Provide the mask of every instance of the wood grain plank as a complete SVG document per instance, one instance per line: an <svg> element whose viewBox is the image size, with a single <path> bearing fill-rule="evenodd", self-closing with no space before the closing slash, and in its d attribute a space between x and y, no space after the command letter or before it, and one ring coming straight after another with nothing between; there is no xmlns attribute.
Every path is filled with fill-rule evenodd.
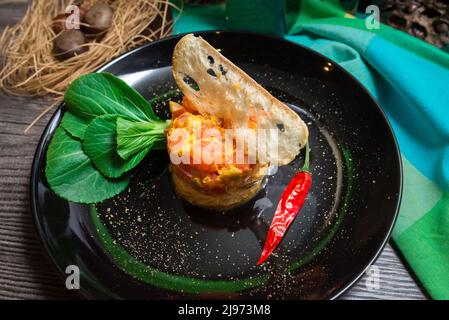
<svg viewBox="0 0 449 320"><path fill-rule="evenodd" d="M370 288L369 284L370 280L368 274L366 274L345 294L340 298L350 300L371 299L375 300L380 299L391 299L395 300L399 299L412 300L421 300L427 298L423 290L412 277L409 270L404 264L404 263L393 249L391 245L388 243L382 253L373 266L378 268L379 274L379 288Z"/></svg>

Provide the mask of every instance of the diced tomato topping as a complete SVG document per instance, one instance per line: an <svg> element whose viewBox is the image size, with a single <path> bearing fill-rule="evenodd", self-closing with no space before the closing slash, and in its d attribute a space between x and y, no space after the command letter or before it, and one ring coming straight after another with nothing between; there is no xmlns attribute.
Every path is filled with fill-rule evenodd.
<svg viewBox="0 0 449 320"><path fill-rule="evenodd" d="M234 162L235 158L235 142L234 148L230 151L225 148L225 132L226 124L222 121L213 116L207 116L199 115L196 108L188 98L184 97L181 104L174 102L170 102L170 109L173 121L171 128L168 133L167 144L169 152L177 152L178 156L186 156L186 152L191 163L182 163L177 166L180 172L186 179L190 180L206 190L217 193L222 193L226 191L226 187L228 183L234 183L241 178L248 177L254 165L246 164L229 164ZM249 117L249 128L255 128L257 124L257 116L254 114ZM198 147L201 151L201 156L200 163L193 163L199 159L194 159L194 155ZM172 134L177 129L183 129L182 134ZM210 129L214 129L212 134ZM230 153L225 154L226 150Z"/></svg>
<svg viewBox="0 0 449 320"><path fill-rule="evenodd" d="M192 103L185 95L182 100L182 104L185 109L189 112L195 114L197 113L197 109Z"/></svg>

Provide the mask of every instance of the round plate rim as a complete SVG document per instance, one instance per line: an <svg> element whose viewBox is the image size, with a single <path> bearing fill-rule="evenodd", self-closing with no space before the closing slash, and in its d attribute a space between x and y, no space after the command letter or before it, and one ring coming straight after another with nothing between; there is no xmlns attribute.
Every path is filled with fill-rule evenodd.
<svg viewBox="0 0 449 320"><path fill-rule="evenodd" d="M140 46L122 54L113 59L93 72L101 72L132 54L162 42L178 38L190 33L197 35L222 34L236 34L275 39L301 48L321 57L334 65L336 69L350 77L358 86L372 101L387 126L389 135L392 140L394 146L395 156L399 170L398 174L399 184L398 194L393 218L387 232L384 236L383 241L373 256L351 281L340 287L329 299L333 300L339 297L354 285L364 274L369 267L377 260L390 238L397 219L402 199L403 185L403 169L400 150L397 139L395 135L392 127L385 113L371 94L359 80L333 60L318 52L302 45L278 36L249 31L208 30L210 31L191 32L173 35ZM40 165L40 159L44 150L45 139L55 130L62 117L62 110L64 103L63 101L54 113L45 127L37 145L32 164L30 180L30 203L33 220L41 246L44 248L45 255L62 279L64 279L65 274L56 261L45 239L45 235L39 221L39 213L37 207L37 184ZM91 298L90 294L81 288L78 294L85 298Z"/></svg>

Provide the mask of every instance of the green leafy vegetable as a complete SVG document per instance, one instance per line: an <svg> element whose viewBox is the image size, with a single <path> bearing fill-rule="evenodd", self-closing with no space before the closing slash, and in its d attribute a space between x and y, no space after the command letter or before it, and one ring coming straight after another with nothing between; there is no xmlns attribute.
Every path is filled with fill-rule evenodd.
<svg viewBox="0 0 449 320"><path fill-rule="evenodd" d="M88 156L84 152L82 148L82 142L74 138L61 127L56 130L48 149L47 153L46 174L47 180L53 191L66 200L82 203L95 203L114 196L123 191L129 183L129 176L125 175L118 179L106 179L100 172L96 170Z"/></svg>
<svg viewBox="0 0 449 320"><path fill-rule="evenodd" d="M166 149L166 142L165 129L169 126L170 122L168 121L155 120L144 122L135 122L120 118L117 118L117 152L123 159L127 159L147 148L156 149Z"/></svg>
<svg viewBox="0 0 449 320"><path fill-rule="evenodd" d="M59 128L57 128L47 151L46 178L52 190L66 200L83 203L96 203L112 197L124 190L129 182L130 178L127 172L134 168L152 149L166 149L165 129L170 125L170 121L162 121L155 116L152 106L164 102L172 97L179 97L181 91L177 90L168 91L165 95L154 98L149 102L136 91L118 78L109 73L95 73L82 76L74 81L66 91L65 100L68 110L64 115Z"/></svg>
<svg viewBox="0 0 449 320"><path fill-rule="evenodd" d="M79 139L83 140L84 136L84 133L89 123L86 121L77 116L72 113L67 111L64 115L61 121L61 126L69 133L73 136Z"/></svg>
<svg viewBox="0 0 449 320"><path fill-rule="evenodd" d="M106 115L104 116L100 116L91 121L85 132L83 144L84 150L94 164L102 174L110 178L115 178L119 177L124 173L135 167L146 155L150 149L148 147L126 160L122 159L117 152L117 115Z"/></svg>
<svg viewBox="0 0 449 320"><path fill-rule="evenodd" d="M108 73L92 73L80 77L73 82L65 93L64 99L67 105L68 110L82 119L89 122L94 118L101 115L117 115L121 117L136 121L148 121L157 118L148 101L135 90L129 86L122 80Z"/></svg>

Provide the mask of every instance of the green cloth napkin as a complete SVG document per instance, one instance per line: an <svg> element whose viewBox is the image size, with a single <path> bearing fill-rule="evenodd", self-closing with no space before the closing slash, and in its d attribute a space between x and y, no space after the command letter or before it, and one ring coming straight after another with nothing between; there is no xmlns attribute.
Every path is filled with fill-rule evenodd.
<svg viewBox="0 0 449 320"><path fill-rule="evenodd" d="M304 45L329 57L355 76L374 96L389 118L399 142L404 168L404 186L402 203L397 223L393 233L393 239L431 296L436 299L449 299L449 96L448 92L449 69L449 54L422 41L382 24L379 29L369 29L365 18L357 18L345 12L337 0L288 0L284 1L260 0L227 0L226 4L198 7L184 5L181 15L174 11L175 21L174 34L202 30L225 29L244 29L280 35L291 41Z"/></svg>

